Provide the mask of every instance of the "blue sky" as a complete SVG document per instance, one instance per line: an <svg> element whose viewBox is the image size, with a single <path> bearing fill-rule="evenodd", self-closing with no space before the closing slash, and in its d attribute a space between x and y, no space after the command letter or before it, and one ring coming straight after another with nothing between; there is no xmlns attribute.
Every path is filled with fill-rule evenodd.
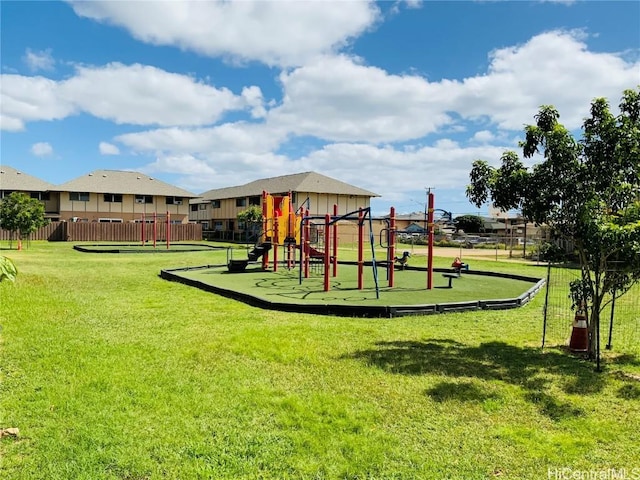
<svg viewBox="0 0 640 480"><path fill-rule="evenodd" d="M392 204L401 213L424 210L425 188L435 189L436 207L459 214L479 212L464 197L472 161L483 158L496 166L504 149L517 149L524 125L531 122L540 104L555 104L565 125L578 132L593 97L606 97L615 108L624 89L640 85L640 2L632 1L523 1L257 2L97 1L85 2L1 1L1 162L57 185L97 169L137 170L194 192L242 184L256 179L312 170L380 194L372 204L376 213L385 213Z"/></svg>

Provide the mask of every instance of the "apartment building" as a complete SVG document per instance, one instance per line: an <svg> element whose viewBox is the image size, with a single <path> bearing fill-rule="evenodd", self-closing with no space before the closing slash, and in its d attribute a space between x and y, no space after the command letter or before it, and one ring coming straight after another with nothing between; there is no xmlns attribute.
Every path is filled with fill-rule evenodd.
<svg viewBox="0 0 640 480"><path fill-rule="evenodd" d="M237 223L237 214L253 205L261 205L262 192L266 191L275 196L292 194L292 204L298 208L302 206L309 210L310 215L322 215L333 212L333 206L337 204L340 215L355 211L360 207L365 208L369 207L371 198L380 196L372 192L314 172L305 172L256 180L243 185L210 190L201 194L199 198L190 201L189 221L203 224L203 229L219 233L216 238L233 238L238 233L243 231L244 226Z"/></svg>
<svg viewBox="0 0 640 480"><path fill-rule="evenodd" d="M68 221L97 222L141 222L144 214L145 221L150 221L154 215L164 216L169 214L171 223L187 223L189 218L189 201L198 196L192 193L141 173L128 171L108 170L96 170L58 186L60 201L59 209L61 219Z"/></svg>
<svg viewBox="0 0 640 480"><path fill-rule="evenodd" d="M54 185L27 174L7 165L1 165L0 170L0 199L15 191L23 192L43 202L45 206L46 217L54 221L119 223L141 221L144 215L146 221L153 221L153 216L161 216L163 220L169 215L171 223L188 223L189 215L189 201L198 195L138 172L111 170L97 170L60 185Z"/></svg>
<svg viewBox="0 0 640 480"><path fill-rule="evenodd" d="M44 204L45 210L45 216L52 221L57 221L60 219L59 208L59 193L56 186L25 173L7 165L0 165L0 199L4 198L14 192L21 192L26 194L35 199L39 200Z"/></svg>

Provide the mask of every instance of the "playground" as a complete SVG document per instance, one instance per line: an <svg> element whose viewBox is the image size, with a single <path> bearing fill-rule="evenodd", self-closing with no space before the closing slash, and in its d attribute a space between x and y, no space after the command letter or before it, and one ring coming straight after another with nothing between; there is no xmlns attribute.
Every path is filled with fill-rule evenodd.
<svg viewBox="0 0 640 480"><path fill-rule="evenodd" d="M392 206L384 228L375 237L369 208L339 214L335 205L332 214L312 216L301 207L293 207L290 196L273 196L263 191L262 208L262 227L254 245L248 245L246 249L228 247L226 263L161 270L161 278L179 282L267 309L348 316L391 317L412 314L445 313L455 311L515 308L527 304L545 283L540 278L473 270L458 258L445 268L435 268L433 257L433 234L430 232L425 265L412 265L410 251L398 252L396 242L395 212ZM357 248L354 261L338 259L344 253L338 248L340 223L349 222L357 228ZM429 224L433 233L433 198L432 193L429 200Z"/></svg>
<svg viewBox="0 0 640 480"><path fill-rule="evenodd" d="M441 276L437 277L435 287L429 290L420 285L425 283L426 269L408 268L396 274L394 287L381 287L377 299L375 286L357 289L357 264L341 264L339 277L330 281L330 290L325 291L323 276L312 276L299 284L298 271L281 268L275 272L255 266L241 274L230 273L225 265L213 265L161 271L162 278L180 282L267 309L348 316L391 317L409 314L423 314L470 310L516 308L528 302L544 284L540 279L510 275L465 274L455 280L453 288L449 288L447 279ZM370 275L365 275L365 283L374 283ZM495 296L500 291L500 297Z"/></svg>

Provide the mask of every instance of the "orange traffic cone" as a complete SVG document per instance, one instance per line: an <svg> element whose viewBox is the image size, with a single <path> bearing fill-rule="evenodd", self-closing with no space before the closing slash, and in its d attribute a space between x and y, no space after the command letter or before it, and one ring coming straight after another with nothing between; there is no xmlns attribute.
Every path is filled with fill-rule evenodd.
<svg viewBox="0 0 640 480"><path fill-rule="evenodd" d="M20 251L22 250L22 244L21 239L18 239L18 244L17 248L19 252Z"/></svg>
<svg viewBox="0 0 640 480"><path fill-rule="evenodd" d="M588 352L588 327L586 317L583 313L576 313L572 330L569 347L572 352L579 353Z"/></svg>

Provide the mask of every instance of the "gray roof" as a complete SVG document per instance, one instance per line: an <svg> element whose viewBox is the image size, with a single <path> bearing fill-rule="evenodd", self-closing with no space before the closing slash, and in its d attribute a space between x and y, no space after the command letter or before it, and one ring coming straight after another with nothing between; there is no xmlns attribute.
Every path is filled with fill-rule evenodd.
<svg viewBox="0 0 640 480"><path fill-rule="evenodd" d="M58 190L54 185L27 174L7 165L0 165L0 189L7 191L41 192Z"/></svg>
<svg viewBox="0 0 640 480"><path fill-rule="evenodd" d="M380 197L377 194L315 172L300 173L257 180L243 185L210 190L201 194L202 201L226 199L261 195L263 190L273 194L283 194L289 192L321 193L345 195L352 195L370 197Z"/></svg>
<svg viewBox="0 0 640 480"><path fill-rule="evenodd" d="M86 175L77 178L58 186L57 189L61 191L78 192L107 193L170 196L193 198L197 197L197 195L154 178L137 172L112 170L97 170Z"/></svg>

